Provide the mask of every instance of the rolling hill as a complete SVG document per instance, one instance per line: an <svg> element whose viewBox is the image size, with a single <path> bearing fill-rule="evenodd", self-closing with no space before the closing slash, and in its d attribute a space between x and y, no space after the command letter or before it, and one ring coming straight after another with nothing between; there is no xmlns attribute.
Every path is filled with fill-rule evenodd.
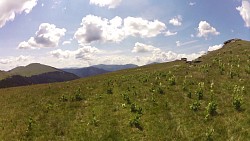
<svg viewBox="0 0 250 141"><path fill-rule="evenodd" d="M36 84L48 83L59 82L67 81L72 80L80 78L79 77L75 75L52 67L37 63L36 63L25 66L23 66L15 68L7 72L2 72L2 74L0 74L0 76L3 76L1 80L0 81L0 88L14 87L18 86L22 86Z"/></svg>
<svg viewBox="0 0 250 141"><path fill-rule="evenodd" d="M193 140L222 140L243 140L250 140L250 41L240 40L235 42L230 42L224 45L221 49L211 52L191 62L181 61L179 60L167 63L153 64L135 68L123 70L67 82L29 86L23 87L0 89L0 139L5 140L176 140L180 141Z"/></svg>
<svg viewBox="0 0 250 141"><path fill-rule="evenodd" d="M37 63L33 63L26 66L23 66L17 67L9 71L8 72L13 75L18 75L28 77L36 75L38 75L51 72L59 72L61 71L57 69L49 66Z"/></svg>
<svg viewBox="0 0 250 141"><path fill-rule="evenodd" d="M10 74L6 73L8 72L2 71L0 69L0 80L7 78Z"/></svg>

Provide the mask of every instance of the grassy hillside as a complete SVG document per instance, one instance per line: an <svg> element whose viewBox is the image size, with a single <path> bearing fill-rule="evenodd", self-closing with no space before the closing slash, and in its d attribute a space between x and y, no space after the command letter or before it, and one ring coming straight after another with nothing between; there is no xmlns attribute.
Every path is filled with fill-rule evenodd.
<svg viewBox="0 0 250 141"><path fill-rule="evenodd" d="M250 140L250 134L250 42L244 41L226 44L222 49L209 53L202 57L197 61L190 64L182 61L150 65L133 69L125 70L68 82L43 85L39 85L5 89L0 89L0 139L5 140L114 140L198 140Z"/></svg>
<svg viewBox="0 0 250 141"><path fill-rule="evenodd" d="M32 64L31 64L27 66L21 66L13 69L8 72L11 73L13 75L19 75L29 77L35 75L43 74L45 73L52 72L61 71L57 69L49 66L43 65L38 63L34 63Z"/></svg>
<svg viewBox="0 0 250 141"><path fill-rule="evenodd" d="M0 70L0 80L7 78L9 75L8 73Z"/></svg>

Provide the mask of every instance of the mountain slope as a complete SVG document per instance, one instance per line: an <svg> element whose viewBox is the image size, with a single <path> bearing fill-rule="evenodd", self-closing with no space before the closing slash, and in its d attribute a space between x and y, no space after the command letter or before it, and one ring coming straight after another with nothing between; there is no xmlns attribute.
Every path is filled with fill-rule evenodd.
<svg viewBox="0 0 250 141"><path fill-rule="evenodd" d="M95 65L91 67L93 67L101 69L108 71L112 71L110 72L114 71L126 69L135 68L139 66L133 64L119 65L107 65L101 64L99 65Z"/></svg>
<svg viewBox="0 0 250 141"><path fill-rule="evenodd" d="M2 71L0 69L0 80L7 78L10 74L8 72Z"/></svg>
<svg viewBox="0 0 250 141"><path fill-rule="evenodd" d="M110 72L102 69L101 69L93 67L86 67L86 68L70 69L62 69L63 71L71 73L76 75L82 78L92 76L102 74Z"/></svg>
<svg viewBox="0 0 250 141"><path fill-rule="evenodd" d="M222 49L208 53L197 60L192 62L176 61L168 63L154 64L141 67L113 72L97 76L80 79L68 82L4 89L0 89L0 138L3 140L176 140L180 141L193 140L249 140L250 136L250 101L250 42L246 41L239 41L226 44Z"/></svg>
<svg viewBox="0 0 250 141"><path fill-rule="evenodd" d="M65 72L61 70L48 66L36 63L26 66L18 67L13 69L8 72L5 73L9 74L9 75L2 79L0 79L0 88L14 87L18 86L22 86L34 84L40 84L47 83L60 82L72 80L80 78L79 77L71 73Z"/></svg>
<svg viewBox="0 0 250 141"><path fill-rule="evenodd" d="M44 73L52 72L61 71L57 69L49 66L37 63L32 63L34 64L30 64L26 66L23 66L17 67L9 71L9 73L11 73L13 75L19 75L29 77L35 75L43 74Z"/></svg>

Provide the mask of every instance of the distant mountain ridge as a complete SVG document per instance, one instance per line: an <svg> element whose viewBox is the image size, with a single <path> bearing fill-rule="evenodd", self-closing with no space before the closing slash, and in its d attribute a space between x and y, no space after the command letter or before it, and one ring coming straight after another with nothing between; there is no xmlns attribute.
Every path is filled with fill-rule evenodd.
<svg viewBox="0 0 250 141"><path fill-rule="evenodd" d="M72 73L82 78L92 76L106 73L115 71L127 69L134 68L138 67L138 66L133 64L119 65L109 65L102 64L98 65L94 65L89 67L79 68L70 68L60 69L67 72Z"/></svg>
<svg viewBox="0 0 250 141"><path fill-rule="evenodd" d="M99 65L95 65L91 67L93 67L101 69L108 71L112 71L110 72L115 71L126 69L135 68L139 66L132 64L118 65L109 65L101 64Z"/></svg>
<svg viewBox="0 0 250 141"><path fill-rule="evenodd" d="M93 67L87 67L85 68L69 69L62 69L63 71L71 73L76 75L82 78L91 76L107 73L111 71L108 71L101 69Z"/></svg>
<svg viewBox="0 0 250 141"><path fill-rule="evenodd" d="M33 63L26 66L20 66L10 70L6 72L4 71L0 71L0 88L5 88L9 87L22 86L34 84L40 84L47 83L60 82L73 80L86 77L93 76L110 72L120 70L138 67L138 66L133 64L119 65L106 65L102 64L89 67L81 68L80 68L59 69L49 66L38 63Z"/></svg>

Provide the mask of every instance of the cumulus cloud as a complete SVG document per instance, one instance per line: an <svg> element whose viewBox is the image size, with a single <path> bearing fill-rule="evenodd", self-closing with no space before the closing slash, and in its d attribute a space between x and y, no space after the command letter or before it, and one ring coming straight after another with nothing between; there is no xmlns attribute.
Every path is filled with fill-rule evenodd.
<svg viewBox="0 0 250 141"><path fill-rule="evenodd" d="M1 0L0 5L0 28L1 28L9 21L13 21L16 15L16 14L20 14L24 12L27 14L31 12L32 8L36 6L37 2L37 0Z"/></svg>
<svg viewBox="0 0 250 141"><path fill-rule="evenodd" d="M243 0L242 2L242 6L237 7L237 8L235 9L239 11L241 16L243 19L245 23L245 26L249 28L250 28L250 2L246 0Z"/></svg>
<svg viewBox="0 0 250 141"><path fill-rule="evenodd" d="M88 15L82 19L82 24L81 22L82 27L78 28L74 36L78 41L79 43L83 44L87 44L95 41L110 42L119 42L124 39L124 33L122 29L121 30L122 23L122 19L119 17L114 17L114 18L110 20L96 16L92 15Z"/></svg>
<svg viewBox="0 0 250 141"><path fill-rule="evenodd" d="M126 33L126 35L139 36L143 38L148 37L154 37L158 35L163 32L166 28L166 25L158 20L150 21L140 18L130 17L128 17L124 19L124 29Z"/></svg>
<svg viewBox="0 0 250 141"><path fill-rule="evenodd" d="M156 51L158 52L153 52L152 56L148 57L147 58L147 63L158 62L167 62L177 60L183 58L187 58L188 60L192 60L197 58L204 54L205 52L203 51L198 53L186 54L179 54L172 51Z"/></svg>
<svg viewBox="0 0 250 141"><path fill-rule="evenodd" d="M143 53L157 51L161 50L151 45L147 45L142 43L137 42L136 44L135 42L135 46L132 51L134 53Z"/></svg>
<svg viewBox="0 0 250 141"><path fill-rule="evenodd" d="M207 39L209 35L218 35L221 33L219 32L207 22L205 21L200 21L198 28L198 32L197 37L205 37Z"/></svg>
<svg viewBox="0 0 250 141"><path fill-rule="evenodd" d="M181 26L182 24L182 17L183 16L179 15L175 17L170 20L169 19L169 23L175 26Z"/></svg>
<svg viewBox="0 0 250 141"><path fill-rule="evenodd" d="M88 44L92 42L98 41L105 42L119 42L123 40L129 36L138 36L144 38L154 37L161 33L166 28L165 24L157 20L151 21L146 20L141 18L129 17L125 18L124 20L121 18L117 16L110 20L96 16L92 15L88 15L82 19L81 27L75 32L74 38L77 39L80 44Z"/></svg>
<svg viewBox="0 0 250 141"><path fill-rule="evenodd" d="M156 62L167 62L177 60L182 58L184 57L189 59L187 60L192 60L197 58L205 53L204 51L198 53L186 54L179 54L172 51L164 51L159 48L155 47L151 45L147 45L142 43L138 43L138 41L135 45L135 46L132 51L132 52L136 52L141 53L145 52L152 53L148 56L137 56L136 59L139 62L144 62L146 64Z"/></svg>
<svg viewBox="0 0 250 141"><path fill-rule="evenodd" d="M67 50L63 50L59 49L52 51L49 53L54 57L60 59L64 59L73 58L83 60L89 60L93 59L93 56L98 53L100 52L100 50L94 47L89 46L85 46L83 47L82 47L74 51Z"/></svg>
<svg viewBox="0 0 250 141"><path fill-rule="evenodd" d="M223 47L223 45L222 44L218 44L220 45L209 46L208 51L212 51L217 50Z"/></svg>
<svg viewBox="0 0 250 141"><path fill-rule="evenodd" d="M170 36L177 35L177 32L172 32L168 30L169 31L167 31L163 34L166 36Z"/></svg>
<svg viewBox="0 0 250 141"><path fill-rule="evenodd" d="M8 70L15 67L26 64L31 63L31 62L33 59L33 57L29 56L19 55L21 56L15 56L17 57L11 56L3 58L0 58L0 65L1 63L0 68L2 70Z"/></svg>
<svg viewBox="0 0 250 141"><path fill-rule="evenodd" d="M96 6L103 7L108 6L109 10L111 8L115 8L123 1L121 0L90 0L90 2L89 3L93 5L98 5Z"/></svg>
<svg viewBox="0 0 250 141"><path fill-rule="evenodd" d="M53 24L46 23L42 23L39 27L39 29L36 33L35 37L31 37L27 42L25 41L21 42L18 46L19 49L28 49L52 47L57 47L59 43L61 37L63 37L65 35L66 29L62 28L63 29L58 28Z"/></svg>

